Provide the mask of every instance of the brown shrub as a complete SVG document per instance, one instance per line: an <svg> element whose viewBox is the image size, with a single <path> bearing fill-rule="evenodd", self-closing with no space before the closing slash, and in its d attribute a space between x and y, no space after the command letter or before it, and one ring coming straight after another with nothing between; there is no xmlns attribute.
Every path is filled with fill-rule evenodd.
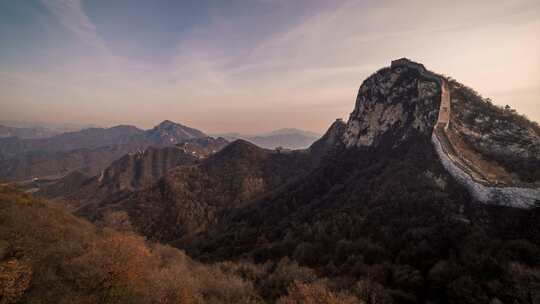
<svg viewBox="0 0 540 304"><path fill-rule="evenodd" d="M355 304L363 303L354 296L344 293L335 293L331 291L321 282L310 284L295 282L288 290L288 294L278 299L277 303L280 304Z"/></svg>
<svg viewBox="0 0 540 304"><path fill-rule="evenodd" d="M353 289L354 293L357 297L361 299L367 304L392 304L393 302L392 298L382 285L372 281L368 280L363 280L358 282L357 282Z"/></svg>
<svg viewBox="0 0 540 304"><path fill-rule="evenodd" d="M0 264L0 303L3 304L15 303L19 301L28 287L29 287L32 275L32 270L29 265L16 259L11 259Z"/></svg>
<svg viewBox="0 0 540 304"><path fill-rule="evenodd" d="M148 243L141 237L131 233L123 233L108 229L99 231L92 225L75 217L67 211L43 201L37 201L12 189L0 187L0 265L0 303L165 303L256 303L261 302L251 283L232 273L226 273L217 266L205 265L193 261L181 251L172 247Z"/></svg>

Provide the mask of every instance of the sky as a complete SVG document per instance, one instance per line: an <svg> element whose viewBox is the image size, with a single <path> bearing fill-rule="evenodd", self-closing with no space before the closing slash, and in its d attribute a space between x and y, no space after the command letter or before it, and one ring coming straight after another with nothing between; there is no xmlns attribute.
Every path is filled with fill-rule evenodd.
<svg viewBox="0 0 540 304"><path fill-rule="evenodd" d="M130 124L148 128L167 118L210 133L229 132L257 133L290 126L323 133L336 118L346 118L353 109L358 88L364 79L396 58L407 57L422 63L429 69L452 77L500 105L509 105L534 120L540 121L540 0L458 0L454 1L420 0L371 1L349 0L154 0L56 0L24 1L0 0L0 120L86 123L106 126Z"/></svg>

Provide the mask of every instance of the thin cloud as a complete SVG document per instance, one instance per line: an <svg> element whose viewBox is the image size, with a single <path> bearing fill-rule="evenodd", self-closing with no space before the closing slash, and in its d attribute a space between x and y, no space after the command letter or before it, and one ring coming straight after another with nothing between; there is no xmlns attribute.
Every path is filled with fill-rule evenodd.
<svg viewBox="0 0 540 304"><path fill-rule="evenodd" d="M107 47L105 41L98 35L96 27L91 21L84 11L82 1L80 0L41 0L42 4L53 14L64 27L72 33L83 43L95 49L101 55L110 59L114 58L111 52Z"/></svg>

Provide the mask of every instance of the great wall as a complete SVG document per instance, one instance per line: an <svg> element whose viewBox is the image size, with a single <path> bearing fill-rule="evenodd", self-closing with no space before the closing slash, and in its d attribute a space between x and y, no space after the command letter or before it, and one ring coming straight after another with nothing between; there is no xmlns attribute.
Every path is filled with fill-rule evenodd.
<svg viewBox="0 0 540 304"><path fill-rule="evenodd" d="M449 86L445 78L429 71L421 64L420 64L404 58L392 61L391 68L403 66L418 71L422 77L435 81L439 86L441 96L438 117L432 132L431 139L438 156L443 166L453 178L466 187L474 198L479 201L485 203L498 203L496 204L524 208L528 208L533 206L540 201L540 189L523 187L516 184L507 184L504 186L498 186L496 182L490 181L478 166L474 166L474 162L467 159L453 143L448 134L448 130L451 125L451 99Z"/></svg>

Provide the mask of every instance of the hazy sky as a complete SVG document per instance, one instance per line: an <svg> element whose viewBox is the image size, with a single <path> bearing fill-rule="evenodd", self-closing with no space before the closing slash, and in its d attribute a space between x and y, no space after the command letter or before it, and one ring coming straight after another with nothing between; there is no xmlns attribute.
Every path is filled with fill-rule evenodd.
<svg viewBox="0 0 540 304"><path fill-rule="evenodd" d="M177 121L208 132L257 132L286 127L295 127L322 132L338 117L347 118L353 107L358 87L367 76L399 57L407 57L423 63L431 70L451 76L501 105L508 104L540 122L540 0L397 1L235 0L154 1L132 0L53 0L31 1L0 0L0 120L36 120L40 121L95 123L107 126L122 123L149 127L165 119Z"/></svg>

